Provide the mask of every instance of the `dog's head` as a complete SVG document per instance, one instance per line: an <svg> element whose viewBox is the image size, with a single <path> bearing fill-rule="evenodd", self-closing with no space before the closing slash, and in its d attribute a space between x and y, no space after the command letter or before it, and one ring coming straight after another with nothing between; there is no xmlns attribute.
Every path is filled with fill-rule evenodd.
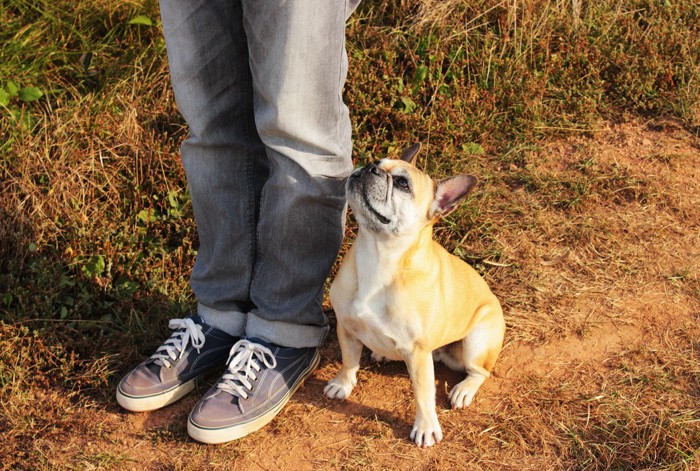
<svg viewBox="0 0 700 471"><path fill-rule="evenodd" d="M476 177L468 175L460 175L436 182L413 165L421 145L415 144L405 151L400 160L382 159L354 171L349 178L347 184L347 192L349 204L360 226L373 232L393 234L405 234L417 232L449 213L464 199L477 183Z"/></svg>

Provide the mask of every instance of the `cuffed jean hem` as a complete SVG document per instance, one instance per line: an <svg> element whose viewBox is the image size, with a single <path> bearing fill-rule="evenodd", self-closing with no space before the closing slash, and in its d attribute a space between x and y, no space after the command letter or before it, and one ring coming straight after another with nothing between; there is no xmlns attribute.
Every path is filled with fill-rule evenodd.
<svg viewBox="0 0 700 471"><path fill-rule="evenodd" d="M220 311L206 306L198 302L197 311L205 323L225 332L231 336L242 337L245 335L246 323L246 314L235 311Z"/></svg>
<svg viewBox="0 0 700 471"><path fill-rule="evenodd" d="M247 323L245 329L245 335L249 338L258 338L264 341L286 347L298 348L319 347L322 345L326 338L330 329L329 325L323 326L314 326L294 324L285 322L269 321L262 318L250 312L247 316Z"/></svg>

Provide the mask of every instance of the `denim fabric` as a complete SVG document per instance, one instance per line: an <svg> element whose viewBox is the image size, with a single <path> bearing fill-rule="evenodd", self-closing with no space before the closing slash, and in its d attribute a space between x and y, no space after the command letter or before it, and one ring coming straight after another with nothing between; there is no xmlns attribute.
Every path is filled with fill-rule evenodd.
<svg viewBox="0 0 700 471"><path fill-rule="evenodd" d="M190 135L182 144L182 160L189 186L200 243L190 282L205 318L229 314L247 319L245 323L234 322L244 331L228 333L255 337L287 347L314 347L321 344L329 328L321 307L324 281L337 254L343 235L345 202L343 180L351 171L351 124L341 95L347 71L344 37L345 21L357 3L344 0L159 0L173 87L178 108L189 125Z"/></svg>

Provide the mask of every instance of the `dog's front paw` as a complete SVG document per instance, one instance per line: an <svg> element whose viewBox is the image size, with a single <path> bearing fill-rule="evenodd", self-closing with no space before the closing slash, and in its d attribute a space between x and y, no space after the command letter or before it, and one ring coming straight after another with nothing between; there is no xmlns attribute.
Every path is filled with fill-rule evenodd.
<svg viewBox="0 0 700 471"><path fill-rule="evenodd" d="M427 447L432 446L441 441L443 437L441 428L435 413L429 419L421 419L417 417L410 435L410 437L419 447Z"/></svg>
<svg viewBox="0 0 700 471"><path fill-rule="evenodd" d="M346 399L351 395L352 390L356 383L356 379L352 379L344 380L338 377L341 375L337 375L333 380L329 381L324 390L324 394L328 397L332 399Z"/></svg>

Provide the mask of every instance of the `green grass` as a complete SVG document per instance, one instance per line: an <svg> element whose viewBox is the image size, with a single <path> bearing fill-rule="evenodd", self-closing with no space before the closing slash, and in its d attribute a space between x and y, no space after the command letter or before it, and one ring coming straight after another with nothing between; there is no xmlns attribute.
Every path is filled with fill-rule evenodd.
<svg viewBox="0 0 700 471"><path fill-rule="evenodd" d="M347 99L355 110L357 151L371 153L384 152L414 138L429 142L446 161L469 157L461 149L473 142L499 156L518 146L558 132L594 130L603 119L617 119L627 113L680 116L689 126L698 126L698 81L700 7L692 2L623 2L605 1L587 5L575 22L568 2L529 2L449 1L449 13L434 19L434 27L411 28L413 13L397 6L370 4L350 21L350 38L357 31L357 40L350 42L350 55L360 67L351 68ZM439 2L426 2L427 10Z"/></svg>
<svg viewBox="0 0 700 471"><path fill-rule="evenodd" d="M4 0L0 5L0 258L0 408L22 418L0 420L0 429L11 438L5 456L14 453L17 466L26 466L42 454L26 447L37 434L52 438L51 419L60 423L60 410L44 420L31 404L42 387L66 393L57 408L106 398L122 370L149 352L165 333L165 320L189 312L194 302L186 281L196 253L197 237L177 145L187 133L170 91L166 54L156 1L111 2L104 0L58 1ZM407 144L419 140L425 145L418 164L440 179L460 171L478 175L482 183L472 199L436 229L436 238L487 276L506 265L526 279L547 282L548 273L528 273L504 246L503 239L538 227L544 240L547 227L527 215L541 210L571 227L569 239L597 242L612 259L618 243L603 240L605 227L577 219L590 204L667 204L659 189L632 168L600 160L592 148L584 158L555 172L532 163L543 142L556 138L596 134L605 123L668 118L696 135L700 134L700 3L689 0L651 0L582 2L535 0L512 1L462 0L385 2L364 0L348 24L349 75L345 93L354 124L354 153L358 164L401 151ZM568 437L565 454L582 469L669 466L679 468L697 458L686 444L697 443L697 428L686 427L697 415L659 411L648 424L629 429L641 416L621 408L622 398L593 425L579 428L580 415L559 427ZM505 301L508 308L546 312L534 288L524 288ZM117 467L130 459L120 451L90 452L76 458L94 466ZM523 322L519 339L542 340L551 325L528 323L514 314L510 322ZM620 435L633 445L620 459L603 447ZM682 168L684 155L663 152L655 160ZM671 281L698 287L689 268ZM367 442L352 467L376 450ZM634 447L657 441L657 455ZM566 320L551 329L560 333L569 327ZM631 267L607 265L619 275Z"/></svg>

